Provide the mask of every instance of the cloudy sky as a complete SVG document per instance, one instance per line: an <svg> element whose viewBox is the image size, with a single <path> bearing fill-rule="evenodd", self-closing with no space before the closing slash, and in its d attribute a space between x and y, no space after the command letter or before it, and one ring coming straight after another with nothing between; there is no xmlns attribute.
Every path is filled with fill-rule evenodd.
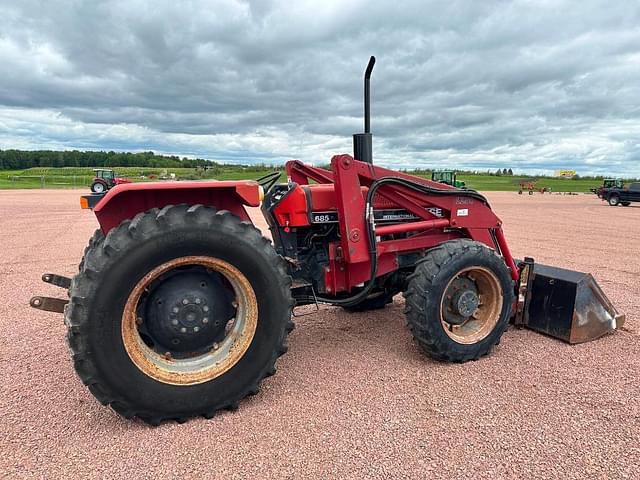
<svg viewBox="0 0 640 480"><path fill-rule="evenodd" d="M238 163L278 163L294 157L313 163L327 163L332 154L351 152L351 134L362 130L362 74L370 54L378 57L372 80L374 156L376 163L394 167L450 167L485 170L505 167L533 173L573 167L577 172L640 175L640 4L637 0L603 1L455 1L329 1L274 0L256 1L53 1L0 0L0 149L80 149L147 150Z"/></svg>

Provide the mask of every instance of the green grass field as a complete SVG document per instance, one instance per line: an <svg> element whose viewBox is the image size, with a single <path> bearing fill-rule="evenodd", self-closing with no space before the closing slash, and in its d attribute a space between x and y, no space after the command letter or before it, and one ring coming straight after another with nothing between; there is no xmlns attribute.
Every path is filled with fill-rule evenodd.
<svg viewBox="0 0 640 480"><path fill-rule="evenodd" d="M90 184L93 177L92 168L74 167L52 168L35 168L23 170L8 170L0 171L0 189L61 188L87 188ZM193 180L200 179L234 180L255 179L269 172L261 167L255 167L223 166L217 171L196 172L194 168L157 168L117 167L113 169L120 175L126 177L133 181L150 181L149 176L159 176L163 173L175 174L177 178ZM513 176L500 176L465 174L459 174L458 179L466 182L467 187L481 191L517 191L519 181L536 179L531 177ZM602 184L601 180L587 179L567 179L547 177L538 177L536 186L540 188L546 187L555 192L587 192L592 188Z"/></svg>
<svg viewBox="0 0 640 480"><path fill-rule="evenodd" d="M88 167L64 167L58 168L48 167L46 168L34 168L22 170L0 170L0 189L65 188L86 188L90 185L94 175L93 169ZM128 167L117 167L113 169L117 174L136 182L154 181L150 176L158 177L164 173L168 175L175 174L176 178L187 180L209 179L228 180L255 179L271 171L258 168L245 168L233 166L229 167L223 167L217 172L210 171L198 172L193 168L150 168Z"/></svg>
<svg viewBox="0 0 640 480"><path fill-rule="evenodd" d="M516 175L512 176L468 175L461 174L457 178L466 182L466 187L481 191L517 191L519 188L519 182L533 180L537 178L536 187L543 188L550 188L554 192L588 192L590 188L594 188L602 184L602 180L586 179L574 179L547 177L525 177Z"/></svg>

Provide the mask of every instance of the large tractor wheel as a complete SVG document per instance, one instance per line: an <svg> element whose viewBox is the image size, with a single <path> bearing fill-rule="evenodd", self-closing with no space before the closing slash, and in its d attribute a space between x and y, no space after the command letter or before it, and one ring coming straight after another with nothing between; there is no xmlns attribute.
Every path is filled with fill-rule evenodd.
<svg viewBox="0 0 640 480"><path fill-rule="evenodd" d="M609 197L608 201L609 205L613 206L617 206L620 202L620 200L618 196L617 195L613 195Z"/></svg>
<svg viewBox="0 0 640 480"><path fill-rule="evenodd" d="M262 379L275 373L275 360L287 350L286 336L292 330L290 280L283 261L256 228L226 211L216 211L210 207L180 205L150 210L122 223L103 239L96 233L85 255L81 271L72 281L69 304L65 316L76 371L98 400L128 418L136 416L153 425L170 418L179 421L200 415L210 418L219 409L235 409L242 398L257 393Z"/></svg>
<svg viewBox="0 0 640 480"><path fill-rule="evenodd" d="M509 322L513 299L513 283L503 259L483 244L465 238L444 243L428 251L425 257L416 267L405 293L406 305L405 311L409 326L417 343L430 356L440 361L461 362L477 359L486 354L498 343Z"/></svg>
<svg viewBox="0 0 640 480"><path fill-rule="evenodd" d="M93 193L101 194L105 192L107 189L106 185L102 182L98 181L94 182L93 182L90 188Z"/></svg>

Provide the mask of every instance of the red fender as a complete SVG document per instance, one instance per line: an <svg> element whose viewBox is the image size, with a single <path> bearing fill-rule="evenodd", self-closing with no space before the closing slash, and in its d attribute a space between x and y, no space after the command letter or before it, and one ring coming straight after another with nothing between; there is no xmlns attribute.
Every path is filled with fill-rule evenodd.
<svg viewBox="0 0 640 480"><path fill-rule="evenodd" d="M102 230L105 235L124 220L131 219L140 212L144 212L154 208L162 208L168 205L185 204L193 205L198 204L214 207L219 210L228 210L243 220L251 221L244 206L256 207L260 205L261 197L261 189L256 181L192 181L185 182L131 183L118 185L109 190L93 209Z"/></svg>

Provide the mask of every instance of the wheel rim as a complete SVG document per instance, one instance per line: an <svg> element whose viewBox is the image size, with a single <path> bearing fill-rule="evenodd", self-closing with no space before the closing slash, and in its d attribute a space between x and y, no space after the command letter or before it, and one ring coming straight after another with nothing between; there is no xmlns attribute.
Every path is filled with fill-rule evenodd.
<svg viewBox="0 0 640 480"><path fill-rule="evenodd" d="M155 268L141 279L130 293L123 312L121 330L124 347L132 362L146 375L160 382L175 385L192 385L206 382L218 377L228 371L244 356L252 342L257 327L258 309L255 293L246 277L235 267L227 262L216 258L203 256L188 256L174 259ZM148 331L142 332L146 322L150 321L150 316L141 315L146 303L159 286L169 281L161 280L167 275L179 275L180 269L199 268L213 276L219 275L233 296L234 317L223 325L225 336L218 341L212 341L210 345L205 344L196 351L177 352L181 354L176 357L176 352L159 350L153 337ZM194 319L207 320L201 327L209 324L210 320L206 317L196 315L200 302L185 297L184 305L186 313L178 312L189 326ZM165 328L169 323L181 330L189 327L176 322L176 317L170 318L163 316L160 320ZM194 326L191 330L194 336L203 335L198 326ZM200 311L205 308L210 311L205 304Z"/></svg>
<svg viewBox="0 0 640 480"><path fill-rule="evenodd" d="M501 285L495 273L483 267L476 267L465 268L459 272L450 280L445 289L440 304L440 319L444 331L454 341L461 344L472 344L477 343L487 337L493 330L500 318L503 305L503 298Z"/></svg>
<svg viewBox="0 0 640 480"><path fill-rule="evenodd" d="M104 190L104 186L100 183L96 183L94 186L94 192L97 193L102 193Z"/></svg>

